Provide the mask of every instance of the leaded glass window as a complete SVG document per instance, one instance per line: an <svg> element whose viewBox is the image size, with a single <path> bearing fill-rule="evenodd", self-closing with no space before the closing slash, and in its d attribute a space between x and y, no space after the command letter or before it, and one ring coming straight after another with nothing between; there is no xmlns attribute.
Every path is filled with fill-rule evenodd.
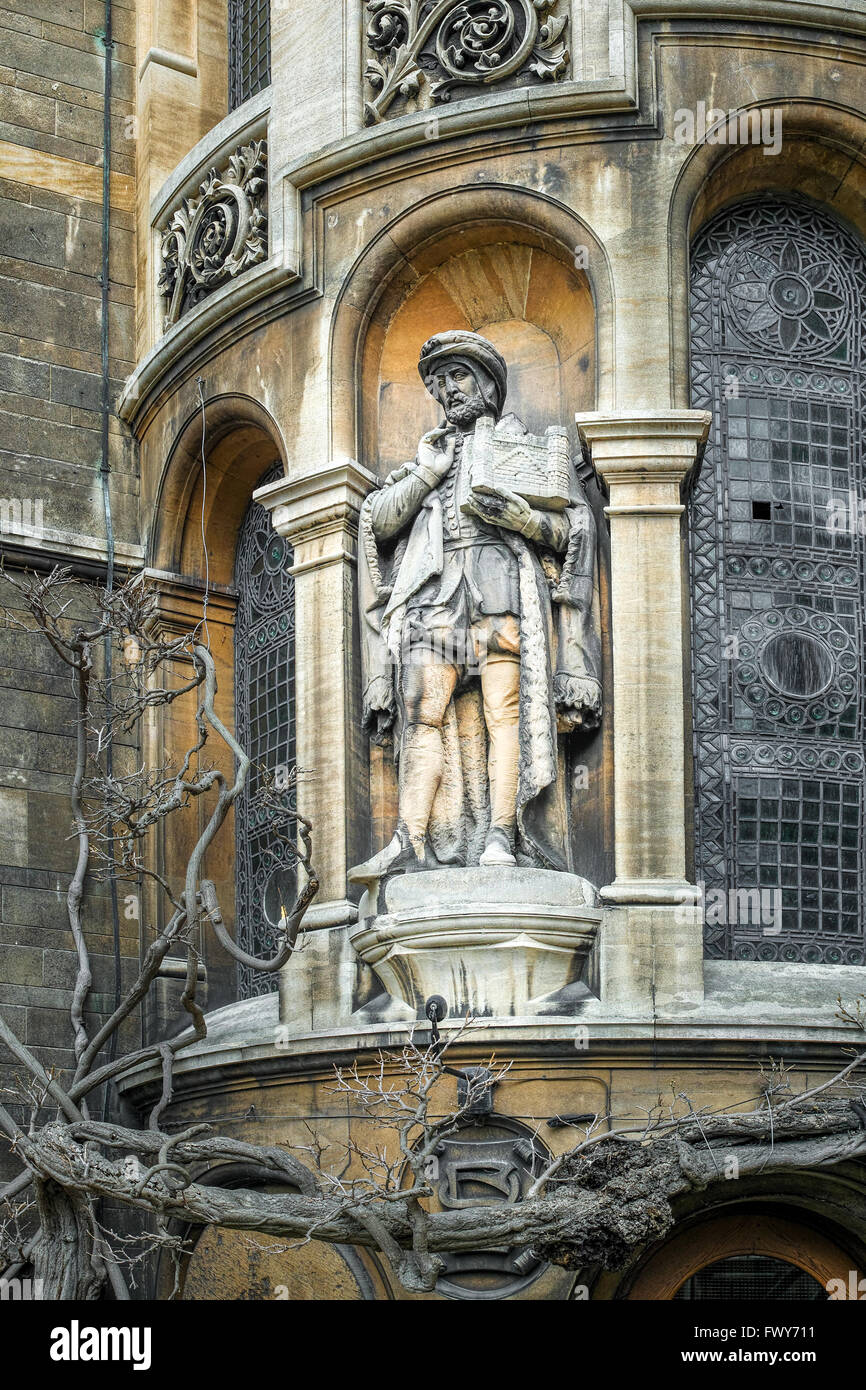
<svg viewBox="0 0 866 1390"><path fill-rule="evenodd" d="M771 1257L752 1255L726 1257L706 1267L690 1277L674 1296L675 1300L814 1301L828 1300L827 1289L809 1273L785 1261Z"/></svg>
<svg viewBox="0 0 866 1390"><path fill-rule="evenodd" d="M711 434L689 513L696 818L696 876L707 892L706 947L711 957L864 964L864 826L864 587L866 576L863 473L866 385L863 309L866 304L866 255L855 237L828 215L804 202L765 196L721 213L700 234L693 248L690 328L692 404L713 411Z"/></svg>
<svg viewBox="0 0 866 1390"><path fill-rule="evenodd" d="M228 27L229 110L233 110L270 84L270 0L229 0Z"/></svg>
<svg viewBox="0 0 866 1390"><path fill-rule="evenodd" d="M274 954L281 904L292 902L296 880L284 827L275 835L272 816L262 803L261 790L265 779L281 779L278 769L290 769L295 763L294 598L291 546L273 530L268 511L251 501L241 527L236 554L235 577L238 599L235 633L235 700L237 737L252 759L247 787L236 803L236 908L237 938L243 949L257 956ZM278 978L239 967L239 994L243 999L275 990ZM279 461L261 478L259 486L283 476ZM285 804L293 811L293 792L288 792Z"/></svg>

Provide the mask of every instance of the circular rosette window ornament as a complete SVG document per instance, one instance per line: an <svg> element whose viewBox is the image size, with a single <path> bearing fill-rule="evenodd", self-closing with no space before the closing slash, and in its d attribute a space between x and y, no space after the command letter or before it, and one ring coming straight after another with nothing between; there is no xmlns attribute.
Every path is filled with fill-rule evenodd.
<svg viewBox="0 0 866 1390"><path fill-rule="evenodd" d="M737 327L746 337L785 351L827 351L844 335L850 307L848 289L838 268L820 251L788 239L761 242L742 251L733 258L728 281L728 303Z"/></svg>
<svg viewBox="0 0 866 1390"><path fill-rule="evenodd" d="M794 604L782 611L770 610L749 619L739 631L737 647L738 659L735 665L735 679L739 695L757 714L775 723L795 728L811 724L827 726L843 718L856 694L857 659L852 636L836 617Z"/></svg>

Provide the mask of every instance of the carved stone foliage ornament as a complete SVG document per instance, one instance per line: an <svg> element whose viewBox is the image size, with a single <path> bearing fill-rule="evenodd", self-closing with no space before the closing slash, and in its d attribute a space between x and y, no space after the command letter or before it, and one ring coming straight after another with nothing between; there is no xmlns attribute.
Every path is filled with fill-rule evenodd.
<svg viewBox="0 0 866 1390"><path fill-rule="evenodd" d="M567 75L570 54L564 37L569 17L556 13L560 0L431 0L366 0L370 17L366 33L367 61L365 75L372 94L366 105L367 123L382 121L396 99L417 100L420 107L448 101L461 89L496 83L560 80Z"/></svg>
<svg viewBox="0 0 866 1390"><path fill-rule="evenodd" d="M255 140L237 149L221 172L211 168L196 197L183 200L162 235L162 266L158 287L166 302L165 330L207 295L267 256L267 149L265 140Z"/></svg>

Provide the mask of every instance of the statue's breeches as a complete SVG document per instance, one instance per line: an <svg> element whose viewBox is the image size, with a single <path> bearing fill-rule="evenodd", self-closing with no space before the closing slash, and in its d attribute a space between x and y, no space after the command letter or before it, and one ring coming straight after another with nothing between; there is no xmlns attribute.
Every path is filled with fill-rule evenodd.
<svg viewBox="0 0 866 1390"><path fill-rule="evenodd" d="M474 621L483 616L520 613L520 593L517 561L510 548L501 539L483 535L477 535L466 541L445 540L441 572L430 579L413 597L411 606L431 610L448 604L459 594L464 594L468 602L468 621Z"/></svg>
<svg viewBox="0 0 866 1390"><path fill-rule="evenodd" d="M476 677L483 679L486 666L505 659L519 665L520 641L520 622L514 614L507 613L470 620L467 605L457 593L450 604L434 609L409 609L405 618L401 651L402 685L407 721L440 724L454 692ZM419 707L419 701L427 708L423 713Z"/></svg>

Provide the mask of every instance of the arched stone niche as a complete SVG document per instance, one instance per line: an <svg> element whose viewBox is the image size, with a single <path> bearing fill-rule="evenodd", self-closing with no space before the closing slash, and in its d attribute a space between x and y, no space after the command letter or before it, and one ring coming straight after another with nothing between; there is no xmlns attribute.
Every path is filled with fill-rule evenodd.
<svg viewBox="0 0 866 1390"><path fill-rule="evenodd" d="M378 381L374 419L365 430L365 442L375 435L379 470L413 458L420 434L438 423L441 413L424 388L417 370L419 350L428 336L444 329L468 329L483 334L501 351L509 366L507 409L520 417L531 431L540 432L553 421L572 424L575 411L593 408L595 396L594 309L585 275L556 258L548 249L519 240L506 240L504 229L501 240L487 241L453 253L426 273L397 307L383 336L369 335L366 368L372 369L378 348Z"/></svg>
<svg viewBox="0 0 866 1390"><path fill-rule="evenodd" d="M199 629L199 639L209 645L217 671L216 711L229 730L235 727L234 623L235 615L234 565L239 530L252 494L264 471L278 459L285 460L285 448L275 423L263 406L244 395L222 394L206 400L204 415L204 451L206 470L202 469L202 408L191 408L177 427L160 479L150 530L147 563L159 596L159 625L169 638ZM195 697L193 692L151 712L144 734L148 765L158 767L165 760L178 767L195 735ZM201 797L172 821L170 836L158 831L152 843L153 867L175 885L182 879L188 855L212 809L212 798ZM208 854L202 872L215 883L223 916L230 931L235 929L235 849L232 813ZM237 998L237 967L206 930L199 945L206 969L208 1009L219 1007ZM232 775L232 759L229 749L212 733L201 756ZM146 880L144 920L162 923L163 900ZM180 686L189 679L188 663L176 660L169 678ZM207 624L203 623L205 578L208 582Z"/></svg>
<svg viewBox="0 0 866 1390"><path fill-rule="evenodd" d="M357 382L356 433L359 460L379 478L414 457L420 436L441 421L442 411L428 395L417 371L420 346L435 332L464 328L483 334L501 350L510 369L505 411L515 413L535 433L556 422L569 427L574 457L578 448L574 413L595 408L600 398L599 377L610 370L609 331L612 317L608 278L591 284L583 263L606 269L606 257L584 226L562 209L508 189L500 200L521 213L512 220L480 218L455 226L460 206L479 212L476 190L456 190L450 212L440 205L437 217L450 216L450 226L435 225L431 208L414 211L420 245L409 246L409 224L390 233L403 252L394 259L392 247L378 247L358 268L337 311L334 344L347 354L346 332L354 329ZM570 740L568 775L572 784L572 817L576 871L600 885L613 877L611 657L608 624L608 536L602 494L592 480L587 493L596 516L599 544L599 603L601 612L606 712L602 730ZM370 767L372 850L386 844L396 824L396 783L391 752L373 747ZM534 226L527 215L538 202L540 212ZM360 317L361 332L347 311L351 306ZM334 431L335 445L340 437L339 418Z"/></svg>
<svg viewBox="0 0 866 1390"><path fill-rule="evenodd" d="M148 566L195 583L203 583L207 571L211 584L231 586L238 532L253 491L266 468L279 457L285 466L286 453L277 425L261 404L246 396L221 394L206 401L204 431L206 478L202 468L202 409L194 409L180 426L170 449L160 482L148 546ZM205 560L203 538L207 548L207 566Z"/></svg>
<svg viewBox="0 0 866 1390"><path fill-rule="evenodd" d="M609 409L615 400L614 298L609 260L604 246L581 215L548 195L512 185L480 181L469 186L444 187L386 223L359 256L342 285L334 308L329 347L331 397L330 441L332 458L355 458L376 473L380 470L379 389L384 343L391 330L406 330L402 356L409 356L395 381L410 382L423 406L424 391L415 366L411 368L410 338L419 348L428 334L450 327L486 328L494 338L495 324L515 322L535 326L550 339L559 361L565 424L578 409ZM398 312L411 299L418 319L413 331ZM521 299L519 265L526 263L528 251L543 251L548 260L528 258ZM384 366L396 367L396 336ZM590 345L591 361L579 370L585 341ZM553 273L548 287L537 276L541 266ZM513 379L517 387L521 363L513 362ZM505 247L493 258L487 247ZM529 334L524 345L531 358Z"/></svg>

